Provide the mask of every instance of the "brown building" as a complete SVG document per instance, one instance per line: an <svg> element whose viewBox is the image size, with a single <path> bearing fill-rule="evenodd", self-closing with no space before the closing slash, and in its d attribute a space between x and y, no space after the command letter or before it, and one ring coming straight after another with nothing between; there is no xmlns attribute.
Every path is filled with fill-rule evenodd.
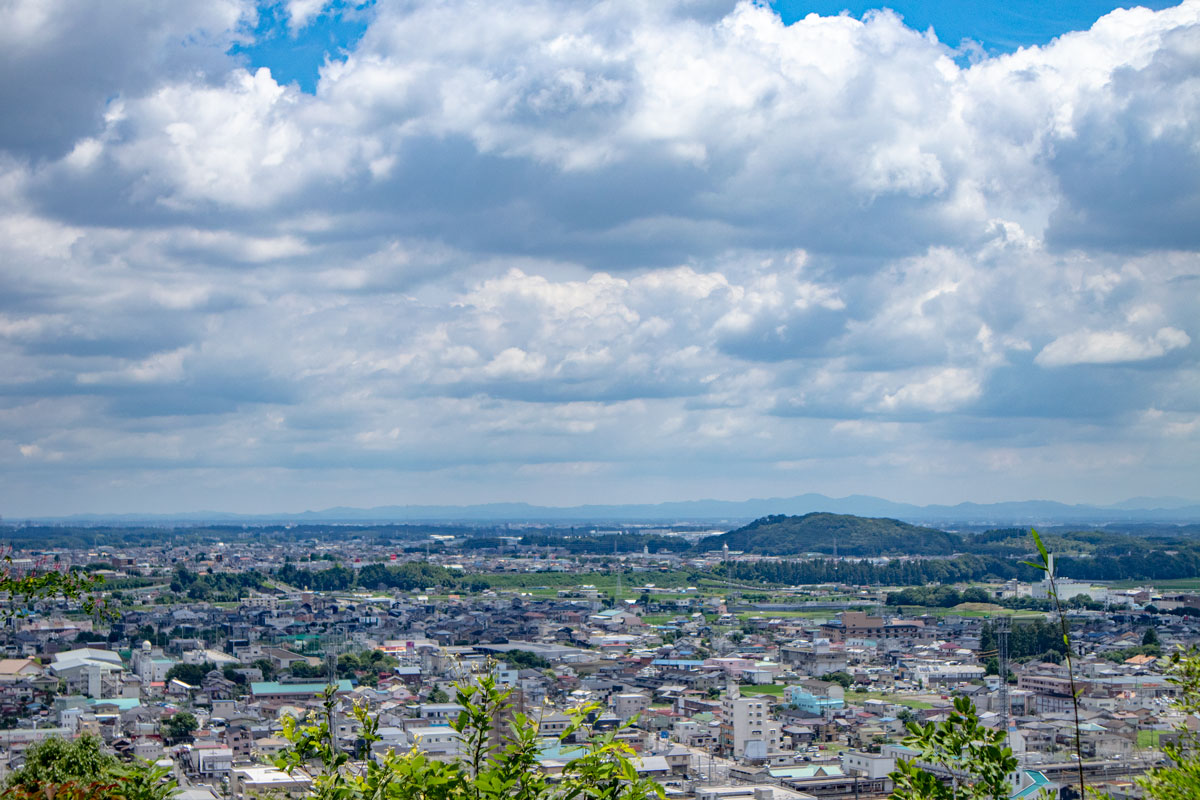
<svg viewBox="0 0 1200 800"><path fill-rule="evenodd" d="M929 635L922 623L918 621L887 621L883 618L870 616L863 612L847 611L842 614L839 620L823 624L820 628L822 635L831 640L840 642L855 638L877 640L890 640L912 638L925 638Z"/></svg>

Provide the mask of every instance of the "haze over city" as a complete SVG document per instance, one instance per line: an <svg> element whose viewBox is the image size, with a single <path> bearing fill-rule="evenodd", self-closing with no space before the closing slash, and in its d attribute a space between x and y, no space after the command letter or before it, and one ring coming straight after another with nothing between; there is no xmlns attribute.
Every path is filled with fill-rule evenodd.
<svg viewBox="0 0 1200 800"><path fill-rule="evenodd" d="M858 493L917 504L1039 499L1106 505L1139 495L1200 502L1200 1L1125 10L1103 3L1062 4L1051 17L1032 4L900 4L897 11L792 2L430 3L200 0L75 4L40 1L5 4L0 39L0 513L7 519L91 512L294 512L331 507L519 501L551 506Z"/></svg>

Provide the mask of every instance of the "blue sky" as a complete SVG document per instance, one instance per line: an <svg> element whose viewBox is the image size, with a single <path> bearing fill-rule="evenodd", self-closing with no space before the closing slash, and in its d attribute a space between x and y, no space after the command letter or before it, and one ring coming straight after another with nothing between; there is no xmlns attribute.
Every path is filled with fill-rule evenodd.
<svg viewBox="0 0 1200 800"><path fill-rule="evenodd" d="M884 5L902 16L907 25L918 30L934 29L940 41L955 48L965 39L977 42L989 53L1008 52L1022 46L1043 45L1062 34L1088 28L1098 19L1114 9L1129 6L1102 0L1087 2L1040 2L1036 0L982 0L978 2L924 2L905 0ZM846 11L857 18L882 5L877 3L815 2L796 2L792 0L781 0L772 4L786 23L790 23L811 13L830 15ZM1139 5L1158 10L1175 4L1151 0Z"/></svg>
<svg viewBox="0 0 1200 800"><path fill-rule="evenodd" d="M982 0L978 2L928 2L910 1L889 3L801 2L794 0L778 0L770 4L787 25L812 13L825 16L847 13L856 18L884 7L897 12L908 26L921 31L933 28L940 41L957 49L967 40L978 44L989 54L1009 52L1021 46L1043 45L1062 34L1086 28L1113 9L1127 7L1107 0L1066 3L1048 3L1037 0ZM279 83L295 82L307 93L315 92L320 68L328 59L341 60L365 32L374 2L338 2L330 4L300 28L290 24L285 5L278 2L260 3L252 41L232 47L231 53L245 56L249 65L269 67ZM1158 10L1174 4L1160 0L1149 0L1138 5Z"/></svg>
<svg viewBox="0 0 1200 800"><path fill-rule="evenodd" d="M23 0L4 7L0 129L0 513L8 517L79 512L292 511L341 505L523 501L553 505L860 493L919 503L1033 498L1105 504L1133 495L1200 497L1200 84L1200 0L1164 7L985 5L902 6L874 14L839 4L767 7L714 0L478 3L189 0L72 5Z"/></svg>

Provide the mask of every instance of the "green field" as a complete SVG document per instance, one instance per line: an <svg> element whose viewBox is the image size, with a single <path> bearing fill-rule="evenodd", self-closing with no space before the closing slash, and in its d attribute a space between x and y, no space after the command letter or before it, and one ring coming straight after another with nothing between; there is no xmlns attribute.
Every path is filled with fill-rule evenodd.
<svg viewBox="0 0 1200 800"><path fill-rule="evenodd" d="M881 692L859 692L851 691L845 693L845 698L848 705L858 705L868 699L877 699L919 710L934 708L933 704L927 701L908 696Z"/></svg>
<svg viewBox="0 0 1200 800"><path fill-rule="evenodd" d="M1131 580L1110 582L1109 586L1120 589L1144 586L1152 586L1157 589L1162 590L1189 591L1200 590L1200 578L1185 578L1181 579L1148 580L1136 581Z"/></svg>
<svg viewBox="0 0 1200 800"><path fill-rule="evenodd" d="M1162 732L1157 730L1142 730L1137 732L1137 748L1158 748L1160 737Z"/></svg>
<svg viewBox="0 0 1200 800"><path fill-rule="evenodd" d="M832 618L838 611L826 609L824 610L767 611L741 612L736 615L740 621L745 621L753 617L765 619L819 618Z"/></svg>
<svg viewBox="0 0 1200 800"><path fill-rule="evenodd" d="M1009 609L997 606L984 610L969 607L977 604L966 604L968 608L956 608L908 606L891 607L906 615L927 615L939 617L949 616L978 617L1008 616L1015 618L1036 618L1045 617L1045 612L1025 609Z"/></svg>
<svg viewBox="0 0 1200 800"><path fill-rule="evenodd" d="M778 684L763 684L765 685L738 686L740 693L744 696L768 695L776 697L782 697L785 687Z"/></svg>

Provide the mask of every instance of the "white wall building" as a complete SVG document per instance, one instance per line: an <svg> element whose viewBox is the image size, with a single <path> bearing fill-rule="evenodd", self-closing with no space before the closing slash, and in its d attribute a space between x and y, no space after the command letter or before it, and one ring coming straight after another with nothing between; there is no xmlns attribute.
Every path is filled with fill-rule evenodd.
<svg viewBox="0 0 1200 800"><path fill-rule="evenodd" d="M780 725L771 717L768 702L761 697L742 697L736 687L730 687L722 701L720 712L720 750L735 759L747 758L764 759L770 754L778 751L780 747Z"/></svg>

